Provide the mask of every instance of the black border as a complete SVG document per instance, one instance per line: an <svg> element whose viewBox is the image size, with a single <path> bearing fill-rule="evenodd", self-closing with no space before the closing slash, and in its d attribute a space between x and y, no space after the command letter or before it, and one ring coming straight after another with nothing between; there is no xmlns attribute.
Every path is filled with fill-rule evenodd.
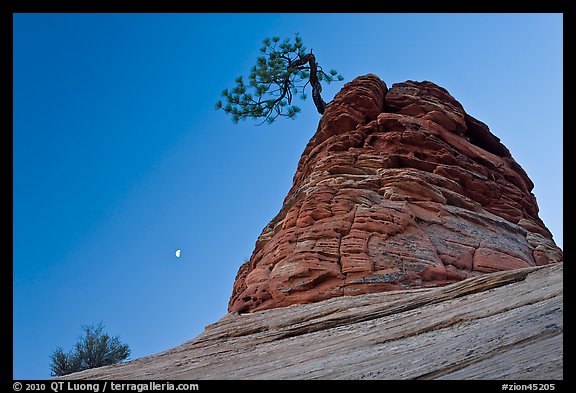
<svg viewBox="0 0 576 393"><path fill-rule="evenodd" d="M4 0L10 12L66 13L83 12L100 13L115 12L119 13L146 12L158 12L162 13L181 12L203 12L207 13L240 12L262 13L266 12L293 13L318 13L335 12L362 13L395 12L449 13L462 12L497 12L501 13L534 12L563 13L569 0L548 0L544 1L532 0L483 0L377 0L368 0L363 2L351 1L302 1L304 2L270 0L266 2L249 0L230 2L179 0L141 0L137 1L117 0L83 0L79 1L45 0Z"/></svg>
<svg viewBox="0 0 576 393"><path fill-rule="evenodd" d="M322 393L328 389L338 391L354 391L354 389L367 389L366 392L372 392L372 389L392 389L396 392L418 392L422 389L433 390L440 389L444 393L456 392L462 393L472 386L479 391L488 393L493 392L532 392L553 393L566 391L566 381L528 380L506 380L502 381L486 380L471 381L453 380L341 380L233 380L149 380L107 380L103 381L87 380L21 380L11 382L12 392L26 392L26 386L35 385L44 385L44 389L36 389L35 391L55 392L50 386L55 383L62 388L56 393L77 392L95 392L97 389L89 390L69 389L82 385L98 385L97 393L118 392L137 392L137 390L127 390L128 385L165 385L170 384L174 385L175 389L151 390L141 389L145 393L157 391L168 392L189 392L226 391L245 391L245 389L270 392L277 388L288 389L297 392L301 389L321 389ZM179 384L192 384L197 385L197 390L176 390ZM112 383L125 386L122 390L110 388ZM19 391L18 384L22 387Z"/></svg>
<svg viewBox="0 0 576 393"><path fill-rule="evenodd" d="M1 291L0 297L2 301L3 309L2 315L10 315L10 324L5 323L5 331L10 334L0 351L0 381L13 378L13 180L13 116L13 60L13 18L12 13L6 12L2 4L0 19L1 39L0 46L0 60L3 64L0 80L1 107L7 111L2 117L4 125L2 134L3 138L2 144L3 150L1 157L2 161L1 166L3 170L3 183L10 183L10 188L6 187L4 193L3 204L9 203L11 208L3 218L3 223L10 226L10 232L6 230L2 233L10 233L11 236L2 236L10 241L3 250L9 250L10 262L6 261L6 269L2 275L8 281L0 284ZM5 321L9 318L5 317Z"/></svg>
<svg viewBox="0 0 576 393"><path fill-rule="evenodd" d="M13 117L13 14L18 13L185 13L190 12L219 13L226 12L237 13L247 12L254 13L277 12L360 13L396 12L423 13L563 13L565 18L568 1L556 0L539 1L535 0L495 1L461 0L457 1L435 0L421 1L411 0L369 0L362 2L304 2L300 4L274 0L260 3L249 1L226 3L190 0L74 0L70 1L30 0L2 0L0 5L1 53L0 57L4 63L1 86L2 101L7 113L2 117L5 122L2 161L2 167L10 184L9 195L4 197L13 208ZM438 389L461 392L468 387L479 388L485 391L502 391L502 384L555 384L555 391L562 391L565 387L565 381L519 381L285 381L188 381L198 384L201 391L209 390L255 388L268 390L275 387L298 388L330 388L343 389L387 387L401 389ZM6 342L2 347L0 361L0 386L7 386L9 381L10 391L15 391L15 383L44 383L49 390L51 380L13 380L13 262L7 269L2 275L8 283L1 284L3 304L8 307L3 314L10 314L11 325L4 330L10 332L4 338ZM10 224L10 255L13 256L13 213L3 221ZM571 377L566 366L566 358L570 358L570 351L564 351L565 379L570 381ZM573 130L573 120L564 115L566 129ZM565 86L573 86L573 76L566 73ZM141 383L147 381L117 381L125 383ZM565 134L569 139L565 142L571 143L572 136ZM101 393L104 382L98 382ZM546 99L538 96L535 91L535 99ZM176 384L184 381L168 381ZM289 8L296 4L298 9ZM571 153L564 147L564 153Z"/></svg>

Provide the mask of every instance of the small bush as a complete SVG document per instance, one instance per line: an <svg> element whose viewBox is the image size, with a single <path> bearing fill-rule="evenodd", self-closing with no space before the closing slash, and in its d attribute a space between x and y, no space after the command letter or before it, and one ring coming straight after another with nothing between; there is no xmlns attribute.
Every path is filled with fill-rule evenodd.
<svg viewBox="0 0 576 393"><path fill-rule="evenodd" d="M50 357L51 361L50 365L52 376L63 376L71 373L108 365L115 364L127 359L131 353L128 345L121 343L118 336L110 337L107 333L103 333L104 327L100 322L97 326L92 325L83 327L84 334L80 337L72 351L65 353L61 347L57 348Z"/></svg>

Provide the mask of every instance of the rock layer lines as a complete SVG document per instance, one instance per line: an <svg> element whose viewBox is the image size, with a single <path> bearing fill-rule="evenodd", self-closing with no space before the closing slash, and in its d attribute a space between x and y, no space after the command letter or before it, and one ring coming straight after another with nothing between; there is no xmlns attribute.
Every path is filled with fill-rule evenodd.
<svg viewBox="0 0 576 393"><path fill-rule="evenodd" d="M228 314L217 322L208 326L200 336L172 349L125 363L88 370L66 376L70 379L144 380L211 379L440 379L561 380L563 375L563 263L490 273L440 287L338 297L319 302L238 315Z"/></svg>
<svg viewBox="0 0 576 393"><path fill-rule="evenodd" d="M489 272L545 265L563 260L563 253L555 244L549 231L538 216L538 206L532 193L533 183L507 149L485 124L466 113L461 104L444 89L430 82L406 82L394 84L390 89L375 75L369 74L347 83L327 107L316 132L306 147L298 165L292 186L279 213L264 229L249 260L240 267L229 303L229 312L248 312L317 301L340 296L444 285Z"/></svg>

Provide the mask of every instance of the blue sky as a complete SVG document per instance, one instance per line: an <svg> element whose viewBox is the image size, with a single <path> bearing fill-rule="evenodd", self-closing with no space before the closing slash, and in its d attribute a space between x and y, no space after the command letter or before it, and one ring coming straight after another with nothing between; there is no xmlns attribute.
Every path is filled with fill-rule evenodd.
<svg viewBox="0 0 576 393"><path fill-rule="evenodd" d="M311 101L301 102L302 111L295 121L280 119L273 126L258 126L249 121L234 125L228 116L213 107L220 93L253 65L263 38L270 36L290 37L297 31L325 69L336 68L347 81L367 73L375 73L388 84L409 80L430 80L446 88L471 115L487 123L533 180L541 216L559 245L563 246L563 77L562 14L14 14L13 213L14 379L49 378L49 356L58 345L70 350L85 325L103 321L107 331L131 346L132 359L164 350L198 336L205 326L224 316L237 269L250 256L259 233L281 208L302 151L315 131L319 117ZM330 100L343 82L324 87L325 101ZM175 249L183 249L180 259L174 256Z"/></svg>

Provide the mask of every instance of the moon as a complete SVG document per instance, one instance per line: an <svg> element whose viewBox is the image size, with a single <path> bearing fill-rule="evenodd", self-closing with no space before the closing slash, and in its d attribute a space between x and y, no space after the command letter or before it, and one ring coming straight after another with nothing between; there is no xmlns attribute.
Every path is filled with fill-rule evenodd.
<svg viewBox="0 0 576 393"><path fill-rule="evenodd" d="M175 256L178 258L179 258L181 254L181 250L179 249L178 248L175 252Z"/></svg>

